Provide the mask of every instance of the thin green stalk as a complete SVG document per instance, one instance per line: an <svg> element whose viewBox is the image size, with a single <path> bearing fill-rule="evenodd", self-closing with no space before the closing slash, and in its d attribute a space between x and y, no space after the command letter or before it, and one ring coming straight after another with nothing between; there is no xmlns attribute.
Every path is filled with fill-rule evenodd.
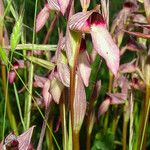
<svg viewBox="0 0 150 150"><path fill-rule="evenodd" d="M140 131L142 131L140 143L140 150L146 149L146 140L147 134L146 133L148 126L148 118L150 110L150 85L146 84L146 93L145 104L143 108L145 111L144 110L143 123L142 130Z"/></svg>
<svg viewBox="0 0 150 150"><path fill-rule="evenodd" d="M15 95L16 96L16 100L19 112L21 122L23 126L24 131L25 129L25 124L23 118L21 109L20 102L17 90L16 85L17 84L13 83Z"/></svg>
<svg viewBox="0 0 150 150"><path fill-rule="evenodd" d="M118 112L118 107L116 106L114 106L114 118L112 122L112 131L114 135L115 135L118 124L120 118L120 114Z"/></svg>
<svg viewBox="0 0 150 150"><path fill-rule="evenodd" d="M90 150L91 148L91 132L90 134L88 133L87 132L86 143L86 150Z"/></svg>
<svg viewBox="0 0 150 150"><path fill-rule="evenodd" d="M68 146L68 150L72 150L73 149L72 144L73 140L72 139L72 129L71 116L71 112L69 112L69 133Z"/></svg>
<svg viewBox="0 0 150 150"><path fill-rule="evenodd" d="M129 150L132 150L133 148L133 127L134 117L133 110L134 108L133 95L131 91L130 102L130 128L129 141Z"/></svg>
<svg viewBox="0 0 150 150"><path fill-rule="evenodd" d="M75 148L75 138L76 138L74 134L74 129L73 131L74 127L74 103L75 89L75 74L76 68L75 67L71 67L70 70L70 104L71 112L70 110L71 116L71 120L72 134L72 138L73 150L77 150L73 148Z"/></svg>
<svg viewBox="0 0 150 150"><path fill-rule="evenodd" d="M138 114L140 108L139 108L137 103L134 103L134 115L133 113L134 117L134 127L135 133L138 133L139 131L139 118L140 116ZM138 145L138 136L136 136L133 143L133 149L137 149Z"/></svg>
<svg viewBox="0 0 150 150"><path fill-rule="evenodd" d="M59 16L59 12L58 14L56 14L51 22L49 29L47 33L43 42L43 44L47 44L50 36L53 30Z"/></svg>
<svg viewBox="0 0 150 150"><path fill-rule="evenodd" d="M126 119L126 114L124 114L123 127L123 133L122 144L123 148L121 149L126 150L127 148L127 133L128 121Z"/></svg>
<svg viewBox="0 0 150 150"><path fill-rule="evenodd" d="M63 142L63 150L67 150L68 142L68 136L67 129L66 114L66 108L64 100L65 100L65 93L63 92L62 96L62 100L60 104L60 113L61 119L62 129L62 133L63 137L62 140L63 138L62 144Z"/></svg>
<svg viewBox="0 0 150 150"><path fill-rule="evenodd" d="M28 129L30 125L31 110L32 93L33 78L34 72L34 66L31 61L29 69L29 76L28 80L29 78L28 84L29 88L29 92L27 96L27 98L25 102L25 121L26 129ZM34 44L35 38L35 23L36 19L37 5L38 0L35 1L35 6L34 19L33 34L32 40L32 44ZM32 54L33 56L33 51Z"/></svg>
<svg viewBox="0 0 150 150"><path fill-rule="evenodd" d="M25 104L25 115L24 113L25 117L24 119L25 123L25 129L27 130L30 126L30 122L31 112L31 108L32 94L32 90L33 80L34 68L33 64L30 64L29 71L29 76L28 80L29 78L28 85L29 93L28 93Z"/></svg>
<svg viewBox="0 0 150 150"><path fill-rule="evenodd" d="M50 111L50 107L48 107L47 109L46 107L45 114L45 119L43 122L42 129L41 128L40 138L38 144L37 150L42 150L42 145L45 134L46 128L46 124L45 120L46 120L47 122L48 120Z"/></svg>
<svg viewBox="0 0 150 150"><path fill-rule="evenodd" d="M80 144L79 139L80 139L79 135L81 135L79 133L81 132L78 131L73 133L74 139L73 143L74 141L73 145L73 149L76 150L80 150Z"/></svg>
<svg viewBox="0 0 150 150"><path fill-rule="evenodd" d="M127 133L129 118L129 102L126 102L124 106L123 119L123 131L122 144L123 148L121 149L126 150L127 148Z"/></svg>
<svg viewBox="0 0 150 150"><path fill-rule="evenodd" d="M54 146L52 134L50 132L46 132L47 134L47 138L45 138L49 141L47 141L48 145L48 150L54 150ZM49 121L49 126L52 131L53 128L53 124L54 118L52 116L51 119ZM47 131L48 131L48 130L47 129Z"/></svg>
<svg viewBox="0 0 150 150"><path fill-rule="evenodd" d="M92 131L95 121L95 115L94 110L91 111L94 111L90 113L87 119L87 123L86 132L86 150L90 150L91 148L91 135Z"/></svg>
<svg viewBox="0 0 150 150"><path fill-rule="evenodd" d="M109 71L109 81L108 92L110 93L112 91L113 79L113 75L111 71ZM105 117L104 126L105 131L108 127L109 116L109 112L108 110Z"/></svg>
<svg viewBox="0 0 150 150"><path fill-rule="evenodd" d="M6 119L5 121L6 115L6 109L7 111L7 112L10 123L11 128L12 128L17 135L18 135L18 131L16 121L13 113L11 108L8 92L8 80L6 78L6 68L3 64L2 67L2 79L3 89L5 96L5 100L4 113L3 126L2 137L4 137L5 131L5 127Z"/></svg>

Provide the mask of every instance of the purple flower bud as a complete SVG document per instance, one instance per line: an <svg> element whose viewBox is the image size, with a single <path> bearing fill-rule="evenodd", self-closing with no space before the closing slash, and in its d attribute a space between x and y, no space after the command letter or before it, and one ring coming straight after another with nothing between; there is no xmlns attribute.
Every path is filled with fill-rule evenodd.
<svg viewBox="0 0 150 150"><path fill-rule="evenodd" d="M42 88L42 93L44 100L45 107L48 108L49 105L52 99L51 95L49 91L50 87L50 82L51 81L47 80L44 85L43 90Z"/></svg>
<svg viewBox="0 0 150 150"><path fill-rule="evenodd" d="M98 115L99 116L100 116L107 112L108 109L110 105L110 99L108 98L102 102L99 108Z"/></svg>
<svg viewBox="0 0 150 150"><path fill-rule="evenodd" d="M8 79L10 84L14 83L14 82L16 78L16 73L13 69L12 71L10 71L8 75Z"/></svg>

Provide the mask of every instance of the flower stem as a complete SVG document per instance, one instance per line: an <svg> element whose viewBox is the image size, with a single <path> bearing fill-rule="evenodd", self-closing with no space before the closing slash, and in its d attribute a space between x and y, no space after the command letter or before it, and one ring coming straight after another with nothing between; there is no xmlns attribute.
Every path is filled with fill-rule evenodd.
<svg viewBox="0 0 150 150"><path fill-rule="evenodd" d="M66 113L65 98L65 91L63 91L62 97L62 101L60 103L60 112L62 127L63 141L63 150L67 150L68 142L68 135L67 130L66 117Z"/></svg>
<svg viewBox="0 0 150 150"><path fill-rule="evenodd" d="M6 68L3 64L2 66L2 78L3 90L5 94L5 102L6 106L5 104L6 107L5 107L7 111L8 117L10 122L11 128L16 132L14 133L18 134L18 131L16 121L14 115L12 111L9 97L8 92L8 81L6 79ZM5 128L4 130L5 126L5 120L3 123L3 138L4 136ZM5 114L5 110L4 112L4 120L6 116Z"/></svg>
<svg viewBox="0 0 150 150"><path fill-rule="evenodd" d="M50 107L48 107L47 109L46 107L45 114L45 120L43 120L43 123L40 136L40 141L39 139L37 150L42 150L42 145L45 134L47 122L49 117L50 109Z"/></svg>
<svg viewBox="0 0 150 150"><path fill-rule="evenodd" d="M147 135L146 133L148 126L148 118L150 110L150 85L146 84L146 96L145 101L143 105L142 112L141 124L139 138L139 142L140 150L142 150L146 149L146 139Z"/></svg>
<svg viewBox="0 0 150 150"><path fill-rule="evenodd" d="M51 23L48 31L43 42L43 44L47 44L50 36L53 30L57 20L59 16L59 12L57 15L55 15Z"/></svg>
<svg viewBox="0 0 150 150"><path fill-rule="evenodd" d="M75 148L75 137L76 139L74 132L73 128L74 130L74 103L75 89L75 69L76 71L75 67L70 67L70 102L71 116L71 120L72 134L72 138L73 150L77 150Z"/></svg>
<svg viewBox="0 0 150 150"><path fill-rule="evenodd" d="M126 121L125 117L126 119L126 114L124 114L123 127L123 134L122 143L123 147L122 150L126 150L127 149L126 144L127 146L127 133L128 121Z"/></svg>
<svg viewBox="0 0 150 150"><path fill-rule="evenodd" d="M108 92L110 93L112 90L113 79L113 75L111 71L109 71L109 81ZM104 123L104 129L106 130L108 126L109 118L109 112L107 110Z"/></svg>
<svg viewBox="0 0 150 150"><path fill-rule="evenodd" d="M74 130L73 135L74 138L73 143L74 141L73 145L73 149L76 150L80 150L80 146L79 137L79 131L77 131L75 132Z"/></svg>

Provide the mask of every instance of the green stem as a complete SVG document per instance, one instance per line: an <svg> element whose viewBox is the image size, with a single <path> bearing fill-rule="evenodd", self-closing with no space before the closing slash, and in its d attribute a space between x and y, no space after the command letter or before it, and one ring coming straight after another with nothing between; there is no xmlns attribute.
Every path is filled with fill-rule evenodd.
<svg viewBox="0 0 150 150"><path fill-rule="evenodd" d="M79 131L75 132L73 134L74 139L73 142L74 142L73 145L73 149L76 150L80 150L80 146L79 137Z"/></svg>
<svg viewBox="0 0 150 150"><path fill-rule="evenodd" d="M129 150L132 150L133 148L133 130L134 116L134 111L133 113L134 106L133 95L131 90L130 101L130 127L129 132L130 130L129 139Z"/></svg>
<svg viewBox="0 0 150 150"><path fill-rule="evenodd" d="M71 120L72 134L72 138L73 150L77 150L73 148L75 148L75 138L77 138L73 136L76 135L74 133L74 129L73 131L74 127L74 103L75 89L75 67L70 67L70 101L71 115Z"/></svg>
<svg viewBox="0 0 150 150"><path fill-rule="evenodd" d="M72 137L72 131L71 118L71 112L69 110L69 133L68 146L68 150L72 150L73 149L72 142L73 142Z"/></svg>
<svg viewBox="0 0 150 150"><path fill-rule="evenodd" d="M62 131L63 139L62 137L63 141L63 150L67 150L68 143L67 145L68 141L68 135L67 130L66 115L66 108L64 100L65 100L65 92L63 92L62 96L62 100L60 104L60 111L61 121L62 127Z"/></svg>
<svg viewBox="0 0 150 150"><path fill-rule="evenodd" d="M10 102L8 92L8 80L6 80L6 68L3 64L2 67L2 78L3 90L5 94L5 101L4 114L3 129L3 136L4 138L5 128L5 123L6 111L7 109L7 112L10 123L11 128L13 129L16 134L18 134L18 131L16 121L14 115L12 111Z"/></svg>
<svg viewBox="0 0 150 150"><path fill-rule="evenodd" d="M86 134L86 150L90 150L91 148L91 135L95 120L95 114L93 109L93 112L90 113L87 119L87 123Z"/></svg>
<svg viewBox="0 0 150 150"><path fill-rule="evenodd" d="M141 128L142 126L141 132L142 130L141 135L140 146L140 150L145 150L146 148L146 140L147 134L146 133L148 126L148 118L150 110L150 85L146 84L146 93L145 104L143 105L144 107L142 108L146 111L143 111L143 115L145 116L142 116L142 123L141 121L142 125Z"/></svg>
<svg viewBox="0 0 150 150"><path fill-rule="evenodd" d="M40 138L38 144L37 150L42 150L42 147L43 143L42 145L45 134L46 128L46 123L48 120L50 111L50 107L48 107L47 109L46 107L45 114L45 120L43 120L43 123L40 135Z"/></svg>
<svg viewBox="0 0 150 150"><path fill-rule="evenodd" d="M24 131L25 129L25 125L23 119L21 108L20 104L19 100L20 102L17 90L16 85L17 84L13 83L15 95L16 96L16 100L19 112L21 122L23 126Z"/></svg>
<svg viewBox="0 0 150 150"><path fill-rule="evenodd" d="M127 146L127 133L128 121L127 122L125 118L127 117L124 115L123 128L123 135L122 142L123 148L121 149L126 150L127 149L126 144Z"/></svg>
<svg viewBox="0 0 150 150"><path fill-rule="evenodd" d="M112 91L113 79L113 73L112 75L111 71L109 71L109 81L108 92L110 93ZM108 127L109 117L109 112L108 110L105 117L104 126L105 131Z"/></svg>
<svg viewBox="0 0 150 150"><path fill-rule="evenodd" d="M90 150L91 148L91 132L90 134L88 133L87 132L86 143L86 150Z"/></svg>
<svg viewBox="0 0 150 150"><path fill-rule="evenodd" d="M31 61L29 69L29 80L28 82L29 90L25 104L25 121L26 129L28 129L30 125L31 110L32 94L33 77L34 73L34 66ZM36 20L37 4L38 0L36 0L35 3L35 7L34 18L33 33L32 40L32 44L34 44L35 40L35 28ZM32 54L30 55L33 55L33 51Z"/></svg>
<svg viewBox="0 0 150 150"><path fill-rule="evenodd" d="M48 131L48 128L47 130L48 138L49 142L48 140L49 145L48 146L48 150L54 150L53 136L52 136L51 132ZM53 127L53 123L54 119L55 118L51 117L49 123L49 127L52 131Z"/></svg>
<svg viewBox="0 0 150 150"><path fill-rule="evenodd" d="M116 131L120 117L120 114L118 112L118 107L116 106L113 108L115 109L114 112L114 118L112 124L112 130L114 137L116 132Z"/></svg>
<svg viewBox="0 0 150 150"><path fill-rule="evenodd" d="M113 75L109 70L109 83L108 92L111 92L112 91L113 79Z"/></svg>
<svg viewBox="0 0 150 150"><path fill-rule="evenodd" d="M29 84L28 90L29 90L27 94L28 94L26 98L25 105L25 128L28 129L30 125L31 110L32 95L32 91L33 79L34 67L32 63L31 62L29 69L29 77L28 86Z"/></svg>

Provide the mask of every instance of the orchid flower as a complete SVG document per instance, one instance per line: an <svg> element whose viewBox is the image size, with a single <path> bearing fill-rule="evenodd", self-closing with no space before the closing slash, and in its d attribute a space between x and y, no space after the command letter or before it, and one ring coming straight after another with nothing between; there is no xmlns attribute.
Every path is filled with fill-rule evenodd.
<svg viewBox="0 0 150 150"><path fill-rule="evenodd" d="M58 73L53 71L52 72L47 78L38 76L36 74L34 77L34 85L35 87L39 87L42 88L42 94L44 101L45 106L47 109L52 100L54 100L58 105L61 95L62 91L64 87L64 86L60 80L58 76Z"/></svg>
<svg viewBox="0 0 150 150"><path fill-rule="evenodd" d="M93 45L94 49L98 52L98 54L104 58L108 67L116 77L119 68L119 64L120 58L119 49L113 40L107 29L105 20L104 19L101 14L98 13L96 9L93 10L85 12L81 12L77 13L70 18L69 23L69 28L72 30L89 33L91 34Z"/></svg>
<svg viewBox="0 0 150 150"><path fill-rule="evenodd" d="M111 32L114 36L116 40L118 45L120 46L121 43L124 35L124 33L123 29L126 29L127 27L127 23L126 23L128 18L131 17L133 12L137 9L137 5L136 2L130 1L126 1L124 4L122 9L118 14L114 20L112 24L111 31Z"/></svg>
<svg viewBox="0 0 150 150"><path fill-rule="evenodd" d="M46 79L46 77L42 77L35 75L34 80L35 80L34 85L35 87L39 87L42 88L42 94L46 108L48 107L52 99L53 100L58 104L61 96L62 91L64 88L64 86L69 87L70 85L70 77L69 68L68 66L66 57L63 51L64 45L64 40L63 35L61 32L60 36L57 49L55 55L52 59L52 60L56 65L56 66L51 72L48 76Z"/></svg>
<svg viewBox="0 0 150 150"><path fill-rule="evenodd" d="M121 73L131 73L136 71L136 67L137 68L135 63L136 59L132 60L131 62L120 65L119 70Z"/></svg>
<svg viewBox="0 0 150 150"><path fill-rule="evenodd" d="M107 93L107 95L105 99L101 104L99 108L99 116L103 115L108 109L110 105L122 104L125 103L125 102L127 99L128 92L129 86L128 80L124 77L123 76L119 76L115 81L114 79L114 83L113 86L115 87L119 87L121 88L121 92L119 93Z"/></svg>
<svg viewBox="0 0 150 150"><path fill-rule="evenodd" d="M131 83L130 81L130 86L134 89L143 91L144 92L145 92L145 88L146 86L145 82L141 79L137 73L134 73L132 76Z"/></svg>
<svg viewBox="0 0 150 150"><path fill-rule="evenodd" d="M13 133L11 133L5 138L4 142L3 149L12 149L23 150L27 150L32 147L33 148L30 144L33 131L34 127L33 125L32 127L28 129L28 130L21 134L22 135L17 136Z"/></svg>
<svg viewBox="0 0 150 150"><path fill-rule="evenodd" d="M52 10L56 11L60 12L59 11L64 15L70 2L70 0L62 0L64 1L60 0L46 0L49 2L45 4L44 7L37 16L36 23L36 32L39 32L43 27L48 19L50 15L50 11Z"/></svg>

